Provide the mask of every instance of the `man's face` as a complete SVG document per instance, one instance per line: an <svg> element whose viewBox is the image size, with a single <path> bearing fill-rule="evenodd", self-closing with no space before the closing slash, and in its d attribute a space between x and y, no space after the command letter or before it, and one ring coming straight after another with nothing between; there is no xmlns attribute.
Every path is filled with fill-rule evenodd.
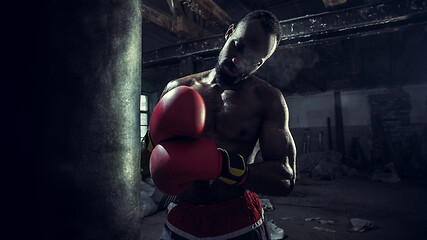
<svg viewBox="0 0 427 240"><path fill-rule="evenodd" d="M266 34L258 20L254 19L241 23L234 29L233 25L228 29L226 36L226 41L219 55L217 64L215 67L218 84L223 85L234 85L259 69L266 60L272 55L276 48L276 36L272 34Z"/></svg>

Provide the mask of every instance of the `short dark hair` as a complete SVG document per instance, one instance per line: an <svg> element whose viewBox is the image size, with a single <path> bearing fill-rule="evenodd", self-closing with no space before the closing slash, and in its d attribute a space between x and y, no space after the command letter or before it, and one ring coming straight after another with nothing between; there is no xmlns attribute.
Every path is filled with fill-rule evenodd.
<svg viewBox="0 0 427 240"><path fill-rule="evenodd" d="M237 25L242 22L245 22L249 20L257 19L259 20L262 27L267 34L271 34L276 35L277 43L278 46L281 39L281 35L282 33L280 23L276 16L270 12L265 10L256 10L249 13L243 18L241 19Z"/></svg>

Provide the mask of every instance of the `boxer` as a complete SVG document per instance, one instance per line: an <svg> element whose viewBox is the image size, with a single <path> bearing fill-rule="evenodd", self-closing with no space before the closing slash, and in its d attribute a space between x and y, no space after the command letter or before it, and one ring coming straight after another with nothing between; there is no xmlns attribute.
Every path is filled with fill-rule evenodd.
<svg viewBox="0 0 427 240"><path fill-rule="evenodd" d="M179 196L177 205L170 211L160 239L269 239L262 208L257 195L262 194L278 196L286 196L292 191L296 178L296 148L288 126L288 110L282 93L263 80L253 75L273 53L278 45L281 37L280 24L274 15L269 12L260 10L249 13L236 25L231 25L225 35L226 42L220 52L217 63L214 69L184 77L168 83L152 115L149 128L144 141L146 145L144 151L151 153L150 162L150 171L156 185L166 194ZM254 158L260 150L264 161L254 163Z"/></svg>

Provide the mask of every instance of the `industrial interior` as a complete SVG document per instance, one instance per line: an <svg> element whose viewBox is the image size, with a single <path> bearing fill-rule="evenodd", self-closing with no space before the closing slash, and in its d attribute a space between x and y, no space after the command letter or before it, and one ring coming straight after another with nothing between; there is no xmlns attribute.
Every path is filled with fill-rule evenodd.
<svg viewBox="0 0 427 240"><path fill-rule="evenodd" d="M224 35L230 25L237 22L252 10L268 10L278 18L282 30L281 41L273 55L255 74L283 94L289 110L289 128L295 142L297 179L293 191L287 196L272 196L259 194L272 239L306 240L311 239L427 239L427 233L427 47L427 0L146 0L98 1L49 1L42 9L45 14L33 24L38 26L31 71L46 84L34 88L43 109L43 139L34 143L42 152L37 171L37 214L42 217L36 232L44 239L129 239L150 240L159 239L169 211L178 198L161 192L150 177L147 165L141 162L141 142L150 124L150 118L167 83L175 79L214 68L219 53L225 42ZM263 162L260 152L254 162Z"/></svg>
<svg viewBox="0 0 427 240"><path fill-rule="evenodd" d="M283 94L289 107L290 129L295 141L297 150L297 181L294 191L287 197L260 196L261 199L269 199L275 210L266 210L266 218L282 229L283 236L275 232L277 239L426 239L425 220L427 145L427 86L426 75L427 37L425 1L331 1L311 0L271 1L147 1L143 3L143 45L142 92L148 102L145 114L150 116L166 83L174 79L213 68L220 48L224 43L224 34L230 24L234 23L252 10L263 9L273 12L281 22L283 32L280 46L273 55L255 74L280 90ZM166 218L166 206L174 199L166 198L156 191L151 196L158 209L142 219L143 239L158 239ZM371 227L365 230L353 231L352 219L368 220ZM142 122L141 133L145 132L147 122Z"/></svg>

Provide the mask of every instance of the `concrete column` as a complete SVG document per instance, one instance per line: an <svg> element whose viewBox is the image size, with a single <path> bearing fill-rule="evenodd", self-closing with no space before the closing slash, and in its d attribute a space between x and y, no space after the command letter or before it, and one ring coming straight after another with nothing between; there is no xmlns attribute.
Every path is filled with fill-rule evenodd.
<svg viewBox="0 0 427 240"><path fill-rule="evenodd" d="M75 0L57 1L51 0L46 7L47 16L40 29L45 32L41 39L41 50L37 51L37 81L44 85L43 94L43 153L39 175L40 181L39 186L42 219L40 228L43 239L139 239L140 226L139 207L139 147L139 98L141 87L141 13L139 0Z"/></svg>

